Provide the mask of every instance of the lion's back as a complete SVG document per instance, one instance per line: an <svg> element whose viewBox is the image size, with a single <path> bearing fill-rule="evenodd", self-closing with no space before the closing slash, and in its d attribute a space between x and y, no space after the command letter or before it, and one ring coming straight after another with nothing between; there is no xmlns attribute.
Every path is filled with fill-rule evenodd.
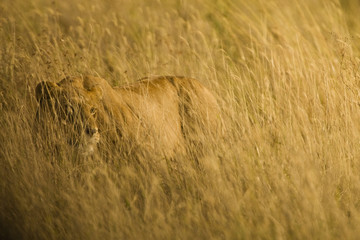
<svg viewBox="0 0 360 240"><path fill-rule="evenodd" d="M161 76L157 77L143 78L132 84L122 87L116 89L117 93L124 99L126 99L128 106L140 115L146 113L144 119L148 119L149 122L158 128L157 132L162 135L177 139L176 141L181 145L195 146L200 151L205 142L215 138L220 135L221 127L221 112L217 102L216 98L212 92L196 79L183 77L171 76Z"/></svg>

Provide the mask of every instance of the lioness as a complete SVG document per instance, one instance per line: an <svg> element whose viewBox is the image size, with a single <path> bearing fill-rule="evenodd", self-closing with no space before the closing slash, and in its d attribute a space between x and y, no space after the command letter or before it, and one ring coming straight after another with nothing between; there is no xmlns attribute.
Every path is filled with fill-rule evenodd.
<svg viewBox="0 0 360 240"><path fill-rule="evenodd" d="M36 98L39 103L37 118L41 119L44 114L48 113L64 125L69 125L79 138L75 141L79 142L85 155L92 154L101 138L108 144L114 144L127 154L139 149L154 152L168 158L188 152L189 147L200 150L204 142L219 131L220 114L217 102L213 94L197 80L190 78L170 76L165 76L140 79L134 83L119 87L111 87L105 79L91 76L83 77L68 77L57 83L46 81L39 83L36 88Z"/></svg>

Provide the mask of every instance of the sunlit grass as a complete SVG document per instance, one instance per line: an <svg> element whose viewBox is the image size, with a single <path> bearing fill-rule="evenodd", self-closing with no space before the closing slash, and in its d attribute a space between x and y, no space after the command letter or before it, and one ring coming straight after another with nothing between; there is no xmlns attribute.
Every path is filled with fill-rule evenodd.
<svg viewBox="0 0 360 240"><path fill-rule="evenodd" d="M327 1L323 0L287 1L241 1L160 1L127 0L121 1L28 1L15 0L0 2L0 239L205 239L214 238L237 239L356 239L360 234L360 173L359 26L358 21L359 3L354 0ZM47 134L39 134L34 127L37 104L35 97L35 85L42 80L57 81L66 76L82 75L89 74L104 77L114 87L150 75L182 75L196 78L217 94L227 131L225 138L209 148L207 156L200 160L201 168L194 163L194 159L180 157L165 164L155 156L125 157L115 149L101 148L96 156L88 159L80 159L73 148L56 133L56 126Z"/></svg>

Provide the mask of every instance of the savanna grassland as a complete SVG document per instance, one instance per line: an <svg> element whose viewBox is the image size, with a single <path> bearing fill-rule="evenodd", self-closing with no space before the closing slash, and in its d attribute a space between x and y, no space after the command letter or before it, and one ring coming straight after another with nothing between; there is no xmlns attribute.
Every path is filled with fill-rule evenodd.
<svg viewBox="0 0 360 240"><path fill-rule="evenodd" d="M0 239L358 239L360 235L360 27L359 20L360 2L355 0L252 0L191 0L112 0L100 1L72 0L56 1L34 0L1 0L0 5ZM191 156L174 159L164 167L164 159L151 155L125 157L115 150L104 147L93 157L82 160L56 131L45 136L35 132L34 123L38 103L35 98L35 86L42 80L57 82L66 76L74 76L88 74L102 77L115 87L145 76L160 75L181 75L197 78L216 94L221 108L226 129L224 138L216 142L209 140L208 154L195 163Z"/></svg>

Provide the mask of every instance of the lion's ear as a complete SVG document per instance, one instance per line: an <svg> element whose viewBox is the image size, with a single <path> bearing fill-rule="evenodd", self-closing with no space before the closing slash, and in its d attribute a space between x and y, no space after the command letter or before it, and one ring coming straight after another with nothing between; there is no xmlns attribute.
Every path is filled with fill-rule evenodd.
<svg viewBox="0 0 360 240"><path fill-rule="evenodd" d="M103 91L101 87L100 86L96 86L89 90L90 92L95 96L96 100L101 100L103 96Z"/></svg>
<svg viewBox="0 0 360 240"><path fill-rule="evenodd" d="M85 76L83 80L83 85L85 89L94 94L94 95L97 100L101 100L103 95L103 89L100 87L101 79L97 77L91 76Z"/></svg>
<svg viewBox="0 0 360 240"><path fill-rule="evenodd" d="M60 90L60 87L54 83L52 82L45 81L41 82L37 85L35 90L36 96L37 101L40 102L41 99L49 99L57 95Z"/></svg>
<svg viewBox="0 0 360 240"><path fill-rule="evenodd" d="M83 79L83 84L84 88L90 91L92 89L96 86L100 84L100 78L92 76L84 76Z"/></svg>

